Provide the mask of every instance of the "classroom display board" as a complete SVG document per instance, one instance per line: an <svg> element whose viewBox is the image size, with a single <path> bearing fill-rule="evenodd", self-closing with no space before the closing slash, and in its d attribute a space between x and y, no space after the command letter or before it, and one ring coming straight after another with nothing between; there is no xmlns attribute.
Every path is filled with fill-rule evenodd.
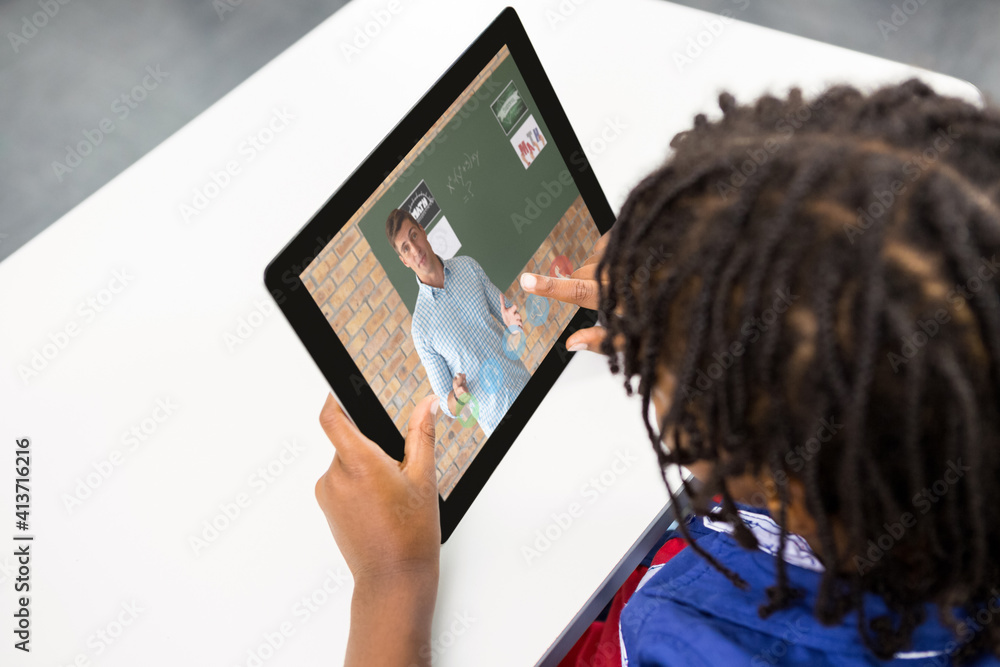
<svg viewBox="0 0 1000 667"><path fill-rule="evenodd" d="M359 222L359 226L404 304L412 314L418 289L414 272L403 265L385 235L385 220L394 208L407 208L427 231L431 244L443 259L462 254L476 259L493 283L503 291L512 283L579 194L565 162L550 139L549 131L511 56L504 59L438 135L386 191Z"/></svg>

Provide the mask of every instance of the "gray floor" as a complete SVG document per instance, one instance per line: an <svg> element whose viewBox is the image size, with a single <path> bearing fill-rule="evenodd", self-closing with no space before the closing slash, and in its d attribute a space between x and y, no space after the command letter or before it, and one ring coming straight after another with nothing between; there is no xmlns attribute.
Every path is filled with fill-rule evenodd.
<svg viewBox="0 0 1000 667"><path fill-rule="evenodd" d="M0 0L0 120L0 260L6 257L192 119L345 4L347 0L287 0L257 3L239 0L129 0L51 0L52 18L34 16L43 27L34 32L23 24L41 10L38 0ZM66 146L97 137L102 119L115 126L76 167L66 172L52 163L67 164ZM151 88L142 101L121 101L157 65L165 76L160 80L145 78ZM9 32L30 38L10 40ZM231 9L220 14L215 5Z"/></svg>
<svg viewBox="0 0 1000 667"><path fill-rule="evenodd" d="M0 107L0 260L4 259L343 5L346 0L287 0L271 3L228 0L231 11L220 14L216 8L227 0L132 0L10 0L0 0ZM959 76L973 82L994 99L1000 99L1000 2L993 0L679 0L681 4L718 12L727 10L740 19ZM66 156L67 147L96 136L103 120L114 126L78 165ZM117 98L132 91L157 64L165 75L160 82L146 77L151 89L130 107ZM893 4L916 9L896 31L880 29L879 20L892 24ZM555 0L539 0L540 8L556 6ZM53 16L39 16L42 1ZM433 2L426 0L423 11L433 11Z"/></svg>
<svg viewBox="0 0 1000 667"><path fill-rule="evenodd" d="M678 4L715 12L729 11L734 18L959 77L975 84L993 101L1000 101L1000 1L991 0L673 0Z"/></svg>

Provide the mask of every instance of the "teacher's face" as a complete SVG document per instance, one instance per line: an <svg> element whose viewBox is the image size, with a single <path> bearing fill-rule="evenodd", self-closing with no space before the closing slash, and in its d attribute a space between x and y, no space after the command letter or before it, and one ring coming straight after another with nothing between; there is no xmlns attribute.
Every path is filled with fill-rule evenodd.
<svg viewBox="0 0 1000 667"><path fill-rule="evenodd" d="M434 256L425 231L418 225L408 219L397 233L393 242L394 246L403 264L419 275L427 273L431 266L431 262Z"/></svg>

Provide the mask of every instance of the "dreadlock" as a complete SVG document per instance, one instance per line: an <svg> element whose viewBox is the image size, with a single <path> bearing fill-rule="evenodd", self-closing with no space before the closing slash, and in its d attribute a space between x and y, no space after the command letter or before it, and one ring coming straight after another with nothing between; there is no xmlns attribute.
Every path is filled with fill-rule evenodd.
<svg viewBox="0 0 1000 667"><path fill-rule="evenodd" d="M603 346L614 372L624 374L626 391L641 395L646 426L663 471L698 461L714 462L712 477L702 489L686 487L699 514L711 514L709 498L721 496L722 508L712 517L732 523L739 542L752 547L755 540L738 515L729 482L743 475L772 480L780 510L780 553L784 550L791 481L801 483L824 565L815 612L820 621L832 625L854 610L863 643L883 660L908 647L929 603L957 636L956 662L990 651L1000 656L1000 624L973 620L1000 595L1000 512L1000 276L1000 113L938 94L917 79L866 94L847 86L832 87L808 103L796 88L784 100L769 95L741 107L729 93L720 95L721 120L697 115L693 128L674 137L670 160L632 190L599 264L600 306L608 331ZM784 560L777 558L775 583L759 610L763 617L789 605L800 593L789 586ZM648 417L652 393L667 373L673 381L668 408L657 426ZM825 417L843 425L817 448L803 449ZM666 247L676 260L643 275L652 248ZM868 619L861 604L866 593L882 597L888 613ZM737 585L746 584L689 540L692 546Z"/></svg>

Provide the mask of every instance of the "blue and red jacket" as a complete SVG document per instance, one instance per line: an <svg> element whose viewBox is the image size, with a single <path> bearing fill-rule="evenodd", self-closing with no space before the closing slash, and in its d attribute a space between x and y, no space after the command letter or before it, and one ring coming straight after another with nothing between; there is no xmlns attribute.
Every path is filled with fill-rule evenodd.
<svg viewBox="0 0 1000 667"><path fill-rule="evenodd" d="M878 660L861 642L855 613L848 614L838 626L824 626L812 615L823 567L801 537L791 535L784 554L790 584L805 593L791 606L762 620L757 609L766 598L765 590L774 583L779 529L764 510L741 506L740 513L761 544L758 550L743 549L731 535L730 526L699 517L691 520L687 529L700 546L749 584L747 591L738 589L681 540L678 533L668 533L662 546L633 573L612 601L606 620L593 624L559 667L735 666L810 665L833 667L864 665L886 665L911 667L950 666L950 654L958 646L954 635L937 620L936 612L928 606L927 620L914 632L911 647L887 661ZM883 614L886 608L878 596L865 596L866 614L869 619ZM988 655L970 663L974 667L1000 666L1000 660ZM980 618L981 623L1000 622L1000 606L987 618Z"/></svg>

